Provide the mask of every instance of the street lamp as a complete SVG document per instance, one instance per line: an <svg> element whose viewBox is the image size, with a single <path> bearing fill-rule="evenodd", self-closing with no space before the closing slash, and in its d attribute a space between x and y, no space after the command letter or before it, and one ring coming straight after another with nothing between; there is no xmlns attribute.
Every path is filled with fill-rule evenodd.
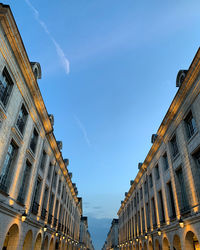
<svg viewBox="0 0 200 250"><path fill-rule="evenodd" d="M180 217L179 224L182 229L184 226L184 222Z"/></svg>
<svg viewBox="0 0 200 250"><path fill-rule="evenodd" d="M24 222L26 220L27 216L27 215L24 211L21 218L22 222Z"/></svg>
<svg viewBox="0 0 200 250"><path fill-rule="evenodd" d="M159 236L161 236L162 233L159 227L158 231L157 231Z"/></svg>
<svg viewBox="0 0 200 250"><path fill-rule="evenodd" d="M45 225L43 229L44 232L48 231L47 230L47 225Z"/></svg>
<svg viewBox="0 0 200 250"><path fill-rule="evenodd" d="M147 241L148 237L147 233L145 233L145 234L145 238Z"/></svg>
<svg viewBox="0 0 200 250"><path fill-rule="evenodd" d="M136 242L140 241L139 240L137 236L136 238Z"/></svg>
<svg viewBox="0 0 200 250"><path fill-rule="evenodd" d="M58 236L58 232L56 230L56 234L55 232L56 238Z"/></svg>

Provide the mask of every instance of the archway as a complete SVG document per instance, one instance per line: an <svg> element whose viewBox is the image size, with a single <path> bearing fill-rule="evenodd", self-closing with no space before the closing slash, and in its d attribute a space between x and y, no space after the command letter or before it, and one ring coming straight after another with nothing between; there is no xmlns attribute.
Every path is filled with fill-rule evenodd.
<svg viewBox="0 0 200 250"><path fill-rule="evenodd" d="M41 242L42 236L41 238L41 233L39 233L35 242L34 250L41 250Z"/></svg>
<svg viewBox="0 0 200 250"><path fill-rule="evenodd" d="M181 244L180 239L178 235L175 235L173 241L173 247L177 250L181 250Z"/></svg>
<svg viewBox="0 0 200 250"><path fill-rule="evenodd" d="M142 249L142 244L140 242L140 248L138 249L142 250L143 248Z"/></svg>
<svg viewBox="0 0 200 250"><path fill-rule="evenodd" d="M144 244L144 250L147 250L147 245L145 241Z"/></svg>
<svg viewBox="0 0 200 250"><path fill-rule="evenodd" d="M153 250L153 246L151 240L149 243L149 250Z"/></svg>
<svg viewBox="0 0 200 250"><path fill-rule="evenodd" d="M185 248L188 250L198 250L200 249L200 245L196 235L193 232L189 231L190 232L187 232L185 239Z"/></svg>
<svg viewBox="0 0 200 250"><path fill-rule="evenodd" d="M161 249L165 250L169 250L170 248L170 246L167 238L165 237L163 240L163 248Z"/></svg>
<svg viewBox="0 0 200 250"><path fill-rule="evenodd" d="M31 230L29 230L26 235L25 239L24 240L23 246L23 250L30 250L32 247L32 241L33 235Z"/></svg>
<svg viewBox="0 0 200 250"><path fill-rule="evenodd" d="M54 246L53 237L50 242L50 245L49 250L54 250Z"/></svg>
<svg viewBox="0 0 200 250"><path fill-rule="evenodd" d="M48 236L45 237L44 246L44 250L48 250Z"/></svg>
<svg viewBox="0 0 200 250"><path fill-rule="evenodd" d="M19 237L19 229L17 224L13 224L15 225L12 225L6 235L3 246L2 250L3 249L10 250L17 249Z"/></svg>
<svg viewBox="0 0 200 250"><path fill-rule="evenodd" d="M160 250L160 245L158 240L156 238L155 243L155 250Z"/></svg>

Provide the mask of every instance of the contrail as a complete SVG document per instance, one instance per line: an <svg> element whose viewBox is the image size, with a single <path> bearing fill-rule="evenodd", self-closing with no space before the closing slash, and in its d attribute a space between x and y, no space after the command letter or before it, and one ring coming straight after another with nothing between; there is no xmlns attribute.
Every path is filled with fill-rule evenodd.
<svg viewBox="0 0 200 250"><path fill-rule="evenodd" d="M83 134L85 140L89 147L90 145L91 147L91 143L88 137L87 132L84 126L77 116L75 115L74 114L74 118L76 122Z"/></svg>
<svg viewBox="0 0 200 250"><path fill-rule="evenodd" d="M63 67L67 75L70 71L70 63L66 56L65 56L64 52L58 43L50 33L45 22L40 19L39 15L39 11L33 6L29 0L24 0L31 9L32 10L35 17L35 18L40 25L53 43L56 49L57 54L61 61Z"/></svg>

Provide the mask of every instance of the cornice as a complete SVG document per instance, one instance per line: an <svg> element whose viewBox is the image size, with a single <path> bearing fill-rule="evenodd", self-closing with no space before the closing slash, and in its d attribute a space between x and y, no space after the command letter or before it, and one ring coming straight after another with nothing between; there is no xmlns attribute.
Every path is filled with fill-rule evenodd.
<svg viewBox="0 0 200 250"><path fill-rule="evenodd" d="M200 71L200 48L198 48L197 52L188 70L188 72L184 80L184 81L178 90L160 126L158 129L157 134L158 136L156 140L149 151L145 159L141 168L135 178L133 183L130 188L117 214L119 216L125 205L128 201L132 194L135 188L139 182L141 178L146 171L148 167L149 164L153 158L159 148L160 147L169 127L173 121L179 110L183 102L191 88L192 88L193 84L198 76Z"/></svg>

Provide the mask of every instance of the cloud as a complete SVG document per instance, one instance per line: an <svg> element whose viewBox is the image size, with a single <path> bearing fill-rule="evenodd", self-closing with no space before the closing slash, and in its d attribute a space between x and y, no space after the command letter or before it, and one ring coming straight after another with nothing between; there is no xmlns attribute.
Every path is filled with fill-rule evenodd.
<svg viewBox="0 0 200 250"><path fill-rule="evenodd" d="M75 115L74 114L74 118L78 126L82 132L83 135L85 140L89 147L91 146L91 143L88 137L87 131L86 130L84 126L77 116Z"/></svg>
<svg viewBox="0 0 200 250"><path fill-rule="evenodd" d="M99 206L94 206L93 209L98 210L99 210L103 207Z"/></svg>
<svg viewBox="0 0 200 250"><path fill-rule="evenodd" d="M35 18L40 25L53 43L56 49L57 54L61 61L63 67L67 75L70 71L70 63L65 54L63 50L58 43L50 33L45 22L40 19L39 15L39 11L31 4L29 0L25 0L25 1L32 11L35 17Z"/></svg>

